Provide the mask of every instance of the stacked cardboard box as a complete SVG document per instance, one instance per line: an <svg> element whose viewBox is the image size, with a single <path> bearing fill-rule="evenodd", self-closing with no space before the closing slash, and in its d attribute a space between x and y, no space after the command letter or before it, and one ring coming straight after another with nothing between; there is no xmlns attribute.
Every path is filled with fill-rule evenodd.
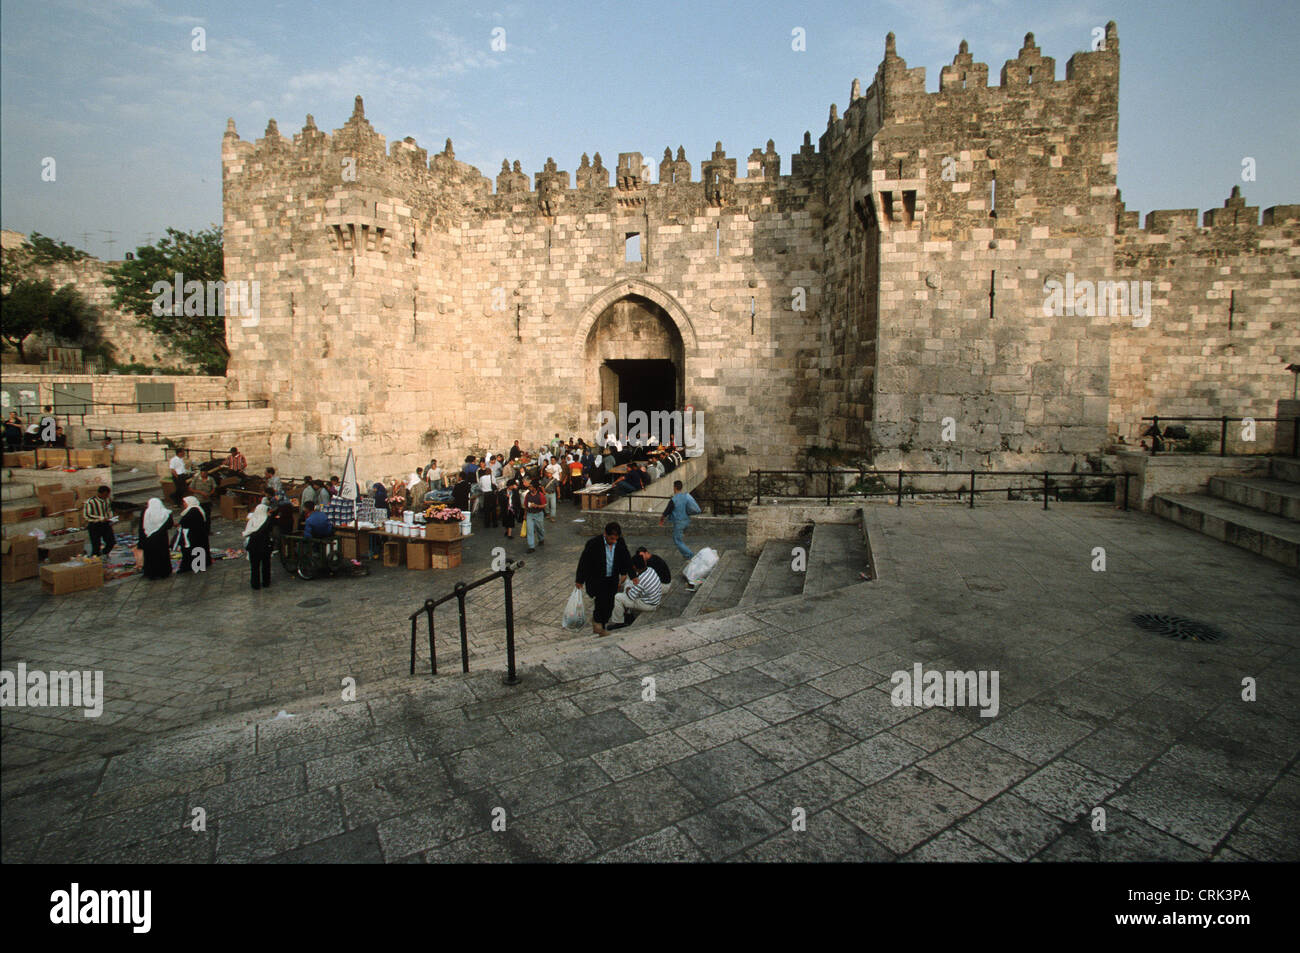
<svg viewBox="0 0 1300 953"><path fill-rule="evenodd" d="M235 497L228 493L223 495L219 499L219 512L222 518L229 520L234 520Z"/></svg>
<svg viewBox="0 0 1300 953"><path fill-rule="evenodd" d="M402 565L405 545L404 541L398 540L391 540L384 543L383 552L383 563L385 567L394 567Z"/></svg>
<svg viewBox="0 0 1300 953"><path fill-rule="evenodd" d="M34 468L36 464L34 451L26 451L22 452L7 452L3 454L3 466L7 468Z"/></svg>
<svg viewBox="0 0 1300 953"><path fill-rule="evenodd" d="M462 561L462 539L451 541L428 541L426 545L430 552L430 569L448 569L460 566Z"/></svg>
<svg viewBox="0 0 1300 953"><path fill-rule="evenodd" d="M30 502L25 501L15 505L6 505L0 512L0 520L7 524L18 523L39 519L42 514L42 506L38 499Z"/></svg>
<svg viewBox="0 0 1300 953"><path fill-rule="evenodd" d="M4 582L14 582L37 577L39 570L38 538L31 536L20 536L0 541L0 578Z"/></svg>
<svg viewBox="0 0 1300 953"><path fill-rule="evenodd" d="M431 541L415 539L408 539L406 543L406 565L408 569L417 570L427 570L431 569L430 552Z"/></svg>
<svg viewBox="0 0 1300 953"><path fill-rule="evenodd" d="M71 490L59 490L47 493L40 497L44 507L44 516L57 516L75 508L76 504L76 493Z"/></svg>
<svg viewBox="0 0 1300 953"><path fill-rule="evenodd" d="M84 557L72 561L39 567L42 589L46 594L57 595L102 587L104 582L102 562L96 557Z"/></svg>
<svg viewBox="0 0 1300 953"><path fill-rule="evenodd" d="M56 537L57 541L49 542L43 542L38 545L38 553L41 561L51 563L62 563L85 554L85 539L68 541Z"/></svg>

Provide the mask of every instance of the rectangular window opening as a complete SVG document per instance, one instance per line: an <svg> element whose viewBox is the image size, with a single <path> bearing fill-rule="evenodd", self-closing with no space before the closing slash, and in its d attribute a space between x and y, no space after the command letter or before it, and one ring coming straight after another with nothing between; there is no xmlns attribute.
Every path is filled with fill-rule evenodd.
<svg viewBox="0 0 1300 953"><path fill-rule="evenodd" d="M639 232L628 232L625 236L625 261L631 263L642 262L641 245L641 237Z"/></svg>
<svg viewBox="0 0 1300 953"><path fill-rule="evenodd" d="M881 209L886 222L894 222L894 212L893 195L892 191L883 191L880 193L881 205Z"/></svg>

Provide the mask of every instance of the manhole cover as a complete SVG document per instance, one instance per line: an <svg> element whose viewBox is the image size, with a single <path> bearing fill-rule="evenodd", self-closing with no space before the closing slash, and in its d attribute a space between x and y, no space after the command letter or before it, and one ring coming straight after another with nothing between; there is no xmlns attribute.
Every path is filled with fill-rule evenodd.
<svg viewBox="0 0 1300 953"><path fill-rule="evenodd" d="M1227 638L1226 633L1209 624L1175 615L1161 614L1139 614L1132 617L1132 621L1140 628L1173 640L1211 643L1223 641Z"/></svg>
<svg viewBox="0 0 1300 953"><path fill-rule="evenodd" d="M327 604L330 600L327 598L313 598L297 603L297 606L301 608L311 608L321 606Z"/></svg>

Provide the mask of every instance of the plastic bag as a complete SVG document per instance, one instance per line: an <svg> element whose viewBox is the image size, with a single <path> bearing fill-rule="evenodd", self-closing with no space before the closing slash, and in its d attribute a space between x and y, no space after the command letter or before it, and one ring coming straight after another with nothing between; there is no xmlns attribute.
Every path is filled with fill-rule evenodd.
<svg viewBox="0 0 1300 953"><path fill-rule="evenodd" d="M586 623L586 613L582 590L575 588L572 592L565 606L563 615L562 624L565 629L574 630L582 628Z"/></svg>
<svg viewBox="0 0 1300 953"><path fill-rule="evenodd" d="M697 552L681 571L690 585L697 585L709 575L718 562L719 556L714 549L707 547Z"/></svg>

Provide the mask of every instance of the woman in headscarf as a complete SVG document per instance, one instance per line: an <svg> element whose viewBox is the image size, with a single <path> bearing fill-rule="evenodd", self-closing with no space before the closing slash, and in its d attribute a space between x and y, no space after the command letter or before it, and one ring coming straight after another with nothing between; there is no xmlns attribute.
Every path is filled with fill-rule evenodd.
<svg viewBox="0 0 1300 953"><path fill-rule="evenodd" d="M511 538L513 529L517 520L522 521L522 506L515 479L510 479L502 489L498 491L497 510L500 521L505 530L505 538Z"/></svg>
<svg viewBox="0 0 1300 953"><path fill-rule="evenodd" d="M184 506L179 519L181 543L181 561L177 573L206 572L210 560L209 543L209 525L200 500L195 496L186 496L184 500ZM203 554L196 559L198 553Z"/></svg>
<svg viewBox="0 0 1300 953"><path fill-rule="evenodd" d="M270 586L271 580L272 529L274 524L270 518L270 512L265 502L261 502L248 517L243 532L245 547L249 557L251 570L251 588L255 590Z"/></svg>
<svg viewBox="0 0 1300 953"><path fill-rule="evenodd" d="M171 575L169 531L174 524L171 514L160 498L155 497L149 500L142 514L139 531L138 546L143 554L143 577L150 579L162 579Z"/></svg>

